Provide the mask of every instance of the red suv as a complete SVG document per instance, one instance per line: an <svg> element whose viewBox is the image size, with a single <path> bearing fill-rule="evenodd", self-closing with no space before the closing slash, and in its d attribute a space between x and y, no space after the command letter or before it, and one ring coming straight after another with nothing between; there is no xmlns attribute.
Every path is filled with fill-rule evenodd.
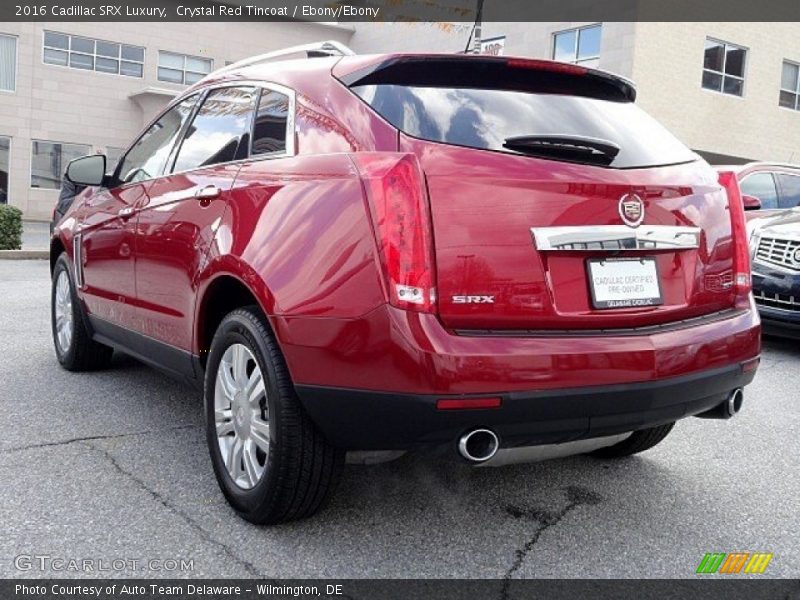
<svg viewBox="0 0 800 600"><path fill-rule="evenodd" d="M88 186L56 227L52 242L53 330L58 361L70 371L107 366L113 348L204 387L209 452L221 489L236 511L251 522L275 523L312 514L331 493L348 450L402 450L450 443L469 462L487 461L499 449L630 434L597 453L618 458L653 447L685 416L731 417L742 405L741 389L753 379L760 351L760 326L751 295L748 249L741 200L732 174L718 174L635 105L632 83L604 72L556 62L506 57L400 54L375 56L320 56L296 60L252 59L212 74L179 96L127 150L112 176L105 176L104 156L83 157L69 164L68 178Z"/></svg>

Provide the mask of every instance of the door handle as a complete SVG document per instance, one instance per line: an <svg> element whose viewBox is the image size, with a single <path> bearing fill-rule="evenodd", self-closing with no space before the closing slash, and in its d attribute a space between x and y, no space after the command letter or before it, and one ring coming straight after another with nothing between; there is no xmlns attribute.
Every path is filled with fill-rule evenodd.
<svg viewBox="0 0 800 600"><path fill-rule="evenodd" d="M120 209L118 212L118 216L123 219L127 219L134 215L135 209L132 207L127 207Z"/></svg>
<svg viewBox="0 0 800 600"><path fill-rule="evenodd" d="M220 189L215 185L211 184L204 187L200 189L195 193L195 197L201 201L205 201L210 200L216 198L220 195Z"/></svg>

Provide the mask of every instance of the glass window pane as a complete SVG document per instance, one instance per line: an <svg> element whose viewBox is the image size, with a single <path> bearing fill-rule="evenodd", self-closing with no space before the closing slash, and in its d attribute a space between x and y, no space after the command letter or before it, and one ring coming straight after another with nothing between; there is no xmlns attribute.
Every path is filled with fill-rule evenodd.
<svg viewBox="0 0 800 600"><path fill-rule="evenodd" d="M110 58L98 57L96 60L96 70L100 72L111 73L117 74L119 71L119 61Z"/></svg>
<svg viewBox="0 0 800 600"><path fill-rule="evenodd" d="M740 183L740 189L743 194L753 196L759 199L764 209L773 209L778 207L778 196L774 180L772 174L767 172L762 172L746 176L744 180Z"/></svg>
<svg viewBox="0 0 800 600"><path fill-rule="evenodd" d="M65 66L68 64L68 55L67 51L46 49L44 51L44 57L43 59L45 63L58 65Z"/></svg>
<svg viewBox="0 0 800 600"><path fill-rule="evenodd" d="M159 52L159 66L182 70L184 67L184 58L182 55L165 52Z"/></svg>
<svg viewBox="0 0 800 600"><path fill-rule="evenodd" d="M196 116L180 148L173 170L177 172L234 160L240 140L249 132L255 94L253 88L222 88L211 91L206 98Z"/></svg>
<svg viewBox="0 0 800 600"><path fill-rule="evenodd" d="M204 74L188 72L188 70L185 74L185 82L187 85L191 85L202 79L205 75Z"/></svg>
<svg viewBox="0 0 800 600"><path fill-rule="evenodd" d="M286 151L286 135L289 106L289 98L285 95L271 90L263 90L256 115L251 153L255 155L282 152Z"/></svg>
<svg viewBox="0 0 800 600"><path fill-rule="evenodd" d="M62 49L66 50L69 49L69 36L63 34L51 32L44 32L44 45L50 47Z"/></svg>
<svg viewBox="0 0 800 600"><path fill-rule="evenodd" d="M703 74L702 83L702 87L708 89L716 91L722 91L722 76L716 73L709 71L704 70Z"/></svg>
<svg viewBox="0 0 800 600"><path fill-rule="evenodd" d="M140 47L123 45L122 48L122 58L128 60L133 61L144 62L144 48Z"/></svg>
<svg viewBox="0 0 800 600"><path fill-rule="evenodd" d="M211 61L208 59L203 59L191 57L186 56L186 71L192 71L198 73L208 74L211 70Z"/></svg>
<svg viewBox="0 0 800 600"><path fill-rule="evenodd" d="M791 92L785 91L781 91L779 97L779 106L786 108L795 109L797 105L797 94Z"/></svg>
<svg viewBox="0 0 800 600"><path fill-rule="evenodd" d="M735 78L726 76L724 79L723 92L729 94L734 95L741 96L743 92L743 81Z"/></svg>
<svg viewBox="0 0 800 600"><path fill-rule="evenodd" d="M426 81L420 86L387 84L356 86L352 89L393 125L412 136L438 142L500 152L511 152L504 144L509 137L524 136L572 135L609 140L621 148L609 166L619 168L649 166L693 161L696 156L656 121L632 102L612 101L554 92L546 86L537 92L535 79L520 80L523 90L493 89L490 71L474 80L478 88L441 86L433 87ZM465 87L473 81L463 81Z"/></svg>
<svg viewBox="0 0 800 600"><path fill-rule="evenodd" d="M183 72L179 70L176 70L159 67L158 70L158 80L163 81L177 83L183 83Z"/></svg>
<svg viewBox="0 0 800 600"><path fill-rule="evenodd" d="M93 54L95 50L95 41L91 39L76 37L71 37L71 50L78 52L85 53Z"/></svg>
<svg viewBox="0 0 800 600"><path fill-rule="evenodd" d="M579 60L587 58L597 57L600 55L601 35L602 29L600 25L581 29L579 33L578 56Z"/></svg>
<svg viewBox="0 0 800 600"><path fill-rule="evenodd" d="M85 69L93 70L94 66L94 58L91 56L72 52L70 55L70 60L69 65L74 68Z"/></svg>
<svg viewBox="0 0 800 600"><path fill-rule="evenodd" d="M47 142L33 141L32 144L31 183L31 187L53 189L58 189L60 185L61 161L60 145Z"/></svg>
<svg viewBox="0 0 800 600"><path fill-rule="evenodd" d="M11 91L15 91L16 63L16 46L17 42L16 37L10 36L0 35L0 90Z"/></svg>
<svg viewBox="0 0 800 600"><path fill-rule="evenodd" d="M0 204L4 204L8 202L9 176L10 139L7 137L0 137Z"/></svg>
<svg viewBox="0 0 800 600"><path fill-rule="evenodd" d="M56 189L60 187L62 175L68 163L73 159L88 154L91 150L90 145L66 144L33 140L32 147L31 187L51 189Z"/></svg>
<svg viewBox="0 0 800 600"><path fill-rule="evenodd" d="M730 75L734 75L738 77L744 77L744 71L746 50L742 48L728 46L726 54L725 73Z"/></svg>
<svg viewBox="0 0 800 600"><path fill-rule="evenodd" d="M141 63L135 63L124 61L121 62L120 73L123 75L137 77L142 77L142 71L143 67Z"/></svg>
<svg viewBox="0 0 800 600"><path fill-rule="evenodd" d="M134 145L123 160L120 172L120 180L124 183L149 179L160 176L163 171L172 148L196 101L198 95L193 95L167 111L157 122L152 125Z"/></svg>
<svg viewBox="0 0 800 600"><path fill-rule="evenodd" d="M96 44L96 55L114 58L118 58L120 50L120 45L118 44L100 41L98 40Z"/></svg>
<svg viewBox="0 0 800 600"><path fill-rule="evenodd" d="M790 175L778 172L777 177L781 190L781 194L779 204L779 208L791 208L800 206L800 176Z"/></svg>
<svg viewBox="0 0 800 600"><path fill-rule="evenodd" d="M553 56L554 60L565 62L574 62L576 58L576 50L575 46L576 42L576 31L569 31L556 34L555 37L554 51Z"/></svg>
<svg viewBox="0 0 800 600"><path fill-rule="evenodd" d="M723 68L724 45L710 40L706 40L704 59L704 69L710 69L721 72Z"/></svg>
<svg viewBox="0 0 800 600"><path fill-rule="evenodd" d="M798 91L798 73L800 69L797 65L783 61L782 71L781 88L787 90Z"/></svg>

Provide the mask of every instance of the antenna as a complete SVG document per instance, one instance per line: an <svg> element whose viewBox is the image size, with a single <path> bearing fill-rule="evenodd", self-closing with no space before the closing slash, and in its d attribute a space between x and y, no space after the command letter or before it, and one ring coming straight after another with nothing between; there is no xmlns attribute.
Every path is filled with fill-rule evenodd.
<svg viewBox="0 0 800 600"><path fill-rule="evenodd" d="M482 30L482 16L484 0L477 0L476 17L465 48L464 53L466 54L470 54L470 43L474 40L473 49L471 53L476 54L480 54L480 49Z"/></svg>

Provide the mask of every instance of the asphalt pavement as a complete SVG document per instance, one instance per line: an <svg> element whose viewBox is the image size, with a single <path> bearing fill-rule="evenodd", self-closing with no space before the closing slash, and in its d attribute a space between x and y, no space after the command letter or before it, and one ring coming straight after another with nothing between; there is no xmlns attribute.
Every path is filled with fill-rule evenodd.
<svg viewBox="0 0 800 600"><path fill-rule="evenodd" d="M348 466L331 506L311 519L271 528L253 526L238 518L223 500L213 476L203 436L200 394L118 353L111 370L75 375L61 369L54 358L49 325L49 277L47 261L0 261L0 577L84 576L211 577L416 577L513 578L544 577L691 577L706 552L769 552L775 555L762 578L800 576L800 392L800 342L767 341L756 381L746 389L744 410L733 421L683 420L657 448L623 461L605 462L583 456L498 468L473 468L428 454L412 455L378 466Z"/></svg>

